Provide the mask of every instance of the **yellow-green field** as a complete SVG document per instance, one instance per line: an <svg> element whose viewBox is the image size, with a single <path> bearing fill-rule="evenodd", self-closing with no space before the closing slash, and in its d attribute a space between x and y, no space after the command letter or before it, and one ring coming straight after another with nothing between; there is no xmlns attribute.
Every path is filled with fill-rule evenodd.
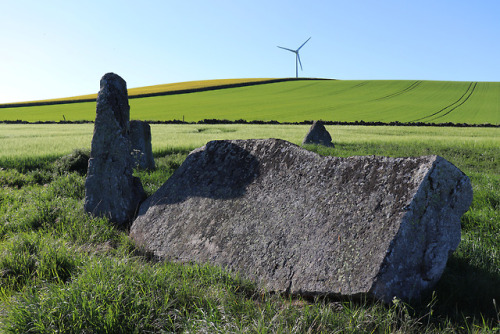
<svg viewBox="0 0 500 334"><path fill-rule="evenodd" d="M155 85L133 88L128 88L128 94L130 98L138 95L159 93L199 89L216 86L221 86L238 84L243 83L256 82L273 80L269 78L240 78L236 79L223 79L203 80L174 83ZM44 103L69 101L91 99L97 99L97 93L81 95L70 97L22 102L19 103L27 103L27 104L44 102Z"/></svg>

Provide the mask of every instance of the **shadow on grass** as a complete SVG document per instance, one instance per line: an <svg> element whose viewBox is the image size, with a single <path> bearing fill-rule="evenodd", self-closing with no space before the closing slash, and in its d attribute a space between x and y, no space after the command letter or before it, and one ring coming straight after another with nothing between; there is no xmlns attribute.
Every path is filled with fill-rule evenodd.
<svg viewBox="0 0 500 334"><path fill-rule="evenodd" d="M301 297L311 304L323 301L331 305L339 304L365 308L379 305L387 310L399 311L399 306L420 324L434 324L436 328L446 328L450 326L457 329L488 328L497 330L500 326L500 273L496 267L496 263L490 258L488 263L483 262L477 265L471 264L471 259L485 258L484 249L477 249L467 246L460 251L466 254L455 254L450 257L446 268L440 280L432 290L426 291L422 294L420 299L411 301L407 303L392 304L382 304L366 295L343 297L337 295ZM301 298L296 295L292 298Z"/></svg>
<svg viewBox="0 0 500 334"><path fill-rule="evenodd" d="M447 318L453 323L458 326L464 325L464 321L470 324L474 323L480 325L485 323L492 327L500 325L500 274L492 272L469 263L468 259L452 256L449 260L446 269L438 283L433 290L425 293L419 301L410 304L418 314L423 315L429 313L430 305L432 305L433 313L433 317L442 318ZM433 301L434 296L437 299Z"/></svg>
<svg viewBox="0 0 500 334"><path fill-rule="evenodd" d="M195 147L191 148L192 147L173 147L171 148L166 148L155 150L153 153L154 158L163 158L172 155L176 154L185 155L189 154L191 151L195 149Z"/></svg>
<svg viewBox="0 0 500 334"><path fill-rule="evenodd" d="M29 156L10 158L8 157L0 158L0 168L7 169L15 169L21 173L26 173L31 171L42 170L49 170L53 167L50 165L60 157L56 155L48 155L50 156L38 157L29 157Z"/></svg>

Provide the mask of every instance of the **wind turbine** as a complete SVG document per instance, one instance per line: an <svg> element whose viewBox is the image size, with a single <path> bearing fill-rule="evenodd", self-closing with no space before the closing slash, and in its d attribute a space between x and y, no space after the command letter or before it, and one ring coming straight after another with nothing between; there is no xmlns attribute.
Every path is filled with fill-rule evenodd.
<svg viewBox="0 0 500 334"><path fill-rule="evenodd" d="M287 48L279 46L277 47L286 50L287 50L296 54L296 78L298 78L298 65L299 63L302 71L302 65L300 60L299 51L310 39L312 37L309 37L298 49L294 50Z"/></svg>

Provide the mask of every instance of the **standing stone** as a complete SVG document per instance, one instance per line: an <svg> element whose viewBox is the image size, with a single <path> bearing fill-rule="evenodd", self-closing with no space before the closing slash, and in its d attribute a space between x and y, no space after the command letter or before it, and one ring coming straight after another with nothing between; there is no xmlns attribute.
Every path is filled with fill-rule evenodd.
<svg viewBox="0 0 500 334"><path fill-rule="evenodd" d="M456 249L460 241L460 218L472 202L472 189L468 177L446 160L437 156L398 158L363 156L345 158L324 157L282 140L260 140L214 141L194 151L158 191L141 205L138 217L131 226L130 234L137 244L165 259L181 262L209 263L237 271L258 283L267 290L294 294L313 295L323 294L353 297L366 294L388 302L395 296L404 299L416 298L423 289L431 288L439 279L445 267L449 253Z"/></svg>
<svg viewBox="0 0 500 334"><path fill-rule="evenodd" d="M334 144L332 143L332 139L329 133L321 121L314 121L308 132L303 140L302 145L309 144L321 145L329 147L334 147Z"/></svg>
<svg viewBox="0 0 500 334"><path fill-rule="evenodd" d="M153 155L152 151L151 138L151 130L150 125L146 122L138 120L131 120L130 123L130 137L132 148L132 155L136 166L142 169L147 169L151 170L155 168L155 164Z"/></svg>
<svg viewBox="0 0 500 334"><path fill-rule="evenodd" d="M138 206L145 196L140 180L132 175L133 169L133 160L131 154L131 146L129 136L129 108L126 83L121 77L113 73L107 73L100 80L100 90L97 97L96 116L85 188L86 192L85 199L85 210L96 216L104 216L116 223L123 226L132 220L136 213Z"/></svg>

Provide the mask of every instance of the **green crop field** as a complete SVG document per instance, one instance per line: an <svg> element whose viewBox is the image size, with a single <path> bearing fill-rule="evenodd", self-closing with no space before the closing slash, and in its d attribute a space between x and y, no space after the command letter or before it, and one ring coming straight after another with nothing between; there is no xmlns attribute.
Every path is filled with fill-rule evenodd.
<svg viewBox="0 0 500 334"><path fill-rule="evenodd" d="M370 81L342 80L298 80L291 81L173 95L138 98L130 100L132 119L151 120L184 120L188 122L195 122L203 119L252 120L276 120L280 122L298 122L306 120L346 121L417 122L437 123L500 124L500 82L452 82L442 81L374 80ZM77 120L95 120L95 102L84 103L8 108L0 108L0 120L46 121ZM137 89L137 93L155 92L180 89L184 87L198 88L217 84L211 82L194 82L174 88L153 86Z"/></svg>

